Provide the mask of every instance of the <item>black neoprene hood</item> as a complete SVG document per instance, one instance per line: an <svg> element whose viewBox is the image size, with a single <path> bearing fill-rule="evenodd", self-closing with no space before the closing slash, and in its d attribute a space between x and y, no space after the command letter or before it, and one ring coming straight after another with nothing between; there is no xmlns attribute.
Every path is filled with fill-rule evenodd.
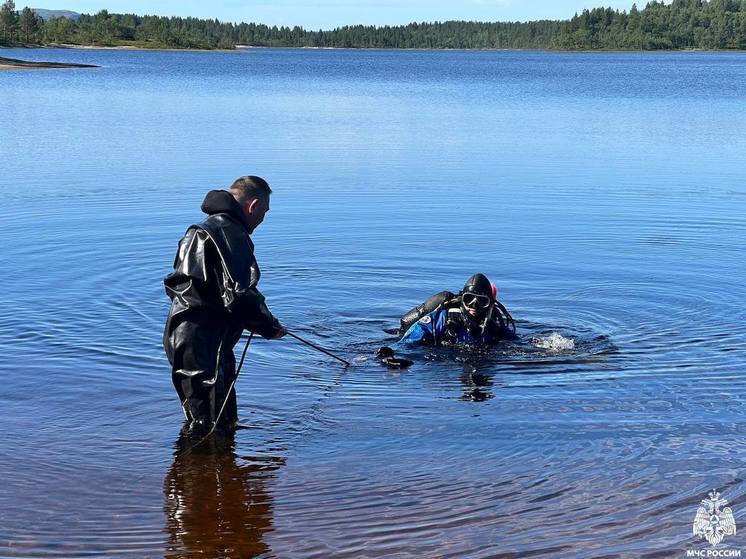
<svg viewBox="0 0 746 559"><path fill-rule="evenodd" d="M483 273L478 273L469 278L469 279L464 286L462 293L469 293L488 297L492 302L494 299L492 285L489 279Z"/></svg>

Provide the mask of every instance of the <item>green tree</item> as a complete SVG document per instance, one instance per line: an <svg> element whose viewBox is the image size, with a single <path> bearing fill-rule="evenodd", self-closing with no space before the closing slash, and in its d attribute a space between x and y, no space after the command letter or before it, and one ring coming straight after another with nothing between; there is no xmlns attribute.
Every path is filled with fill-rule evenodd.
<svg viewBox="0 0 746 559"><path fill-rule="evenodd" d="M48 19L43 25L40 33L45 43L59 43L61 44L78 42L77 36L78 24L74 21L64 17Z"/></svg>
<svg viewBox="0 0 746 559"><path fill-rule="evenodd" d="M93 17L92 26L92 33L93 43L104 45L112 45L119 38L119 34L117 22L117 18L111 16L107 10L101 10Z"/></svg>
<svg viewBox="0 0 746 559"><path fill-rule="evenodd" d="M2 41L7 44L12 42L17 30L18 20L18 14L16 11L14 0L6 0L0 8L0 28L2 31Z"/></svg>
<svg viewBox="0 0 746 559"><path fill-rule="evenodd" d="M33 38L36 42L36 36L41 27L41 19L30 7L25 7L21 12L19 18L19 26L25 42L27 44L31 43Z"/></svg>

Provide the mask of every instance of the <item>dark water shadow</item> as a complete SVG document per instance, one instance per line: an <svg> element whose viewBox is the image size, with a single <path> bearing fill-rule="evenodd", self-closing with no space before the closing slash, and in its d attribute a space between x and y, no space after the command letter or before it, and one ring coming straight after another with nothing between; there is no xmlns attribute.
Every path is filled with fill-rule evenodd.
<svg viewBox="0 0 746 559"><path fill-rule="evenodd" d="M175 445L174 460L164 480L164 509L168 538L164 558L179 559L196 557L247 558L262 558L271 556L271 550L264 540L266 534L272 530L273 514L272 498L267 488L276 471L285 464L283 458L267 456L257 457L239 457L236 453L234 435L215 433L194 449L195 438L181 434Z"/></svg>

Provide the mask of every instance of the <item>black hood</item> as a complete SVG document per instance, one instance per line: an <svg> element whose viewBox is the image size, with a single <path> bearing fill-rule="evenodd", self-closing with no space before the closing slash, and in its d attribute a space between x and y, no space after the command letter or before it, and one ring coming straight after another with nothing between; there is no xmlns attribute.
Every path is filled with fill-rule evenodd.
<svg viewBox="0 0 746 559"><path fill-rule="evenodd" d="M494 293L492 285L489 279L483 273L478 273L469 278L469 279L464 286L462 293L471 293L487 297L492 301L494 301Z"/></svg>
<svg viewBox="0 0 746 559"><path fill-rule="evenodd" d="M201 210L208 215L221 214L228 214L248 229L248 223L239 203L235 199L228 191L222 190L213 190L208 192L201 206Z"/></svg>
<svg viewBox="0 0 746 559"><path fill-rule="evenodd" d="M469 278L462 291L461 306L461 313L467 328L472 335L483 335L486 327L493 313L494 296L491 282L484 274L478 273ZM491 304L486 308L480 311L475 315L471 315L468 310L463 301L463 294L472 294L487 297Z"/></svg>

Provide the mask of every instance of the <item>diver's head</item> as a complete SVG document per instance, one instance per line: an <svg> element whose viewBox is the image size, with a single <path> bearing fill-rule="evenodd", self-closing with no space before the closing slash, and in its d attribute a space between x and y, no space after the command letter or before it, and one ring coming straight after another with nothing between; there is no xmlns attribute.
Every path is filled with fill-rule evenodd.
<svg viewBox="0 0 746 559"><path fill-rule="evenodd" d="M485 319L491 311L495 301L495 291L491 282L483 273L477 273L470 278L465 284L461 293L461 308L463 316L468 320L477 323L483 323Z"/></svg>

